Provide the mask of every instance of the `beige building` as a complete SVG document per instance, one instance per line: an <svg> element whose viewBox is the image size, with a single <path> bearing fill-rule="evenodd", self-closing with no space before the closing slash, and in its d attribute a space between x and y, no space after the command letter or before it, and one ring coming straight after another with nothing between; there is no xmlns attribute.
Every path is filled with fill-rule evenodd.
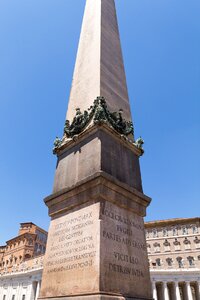
<svg viewBox="0 0 200 300"><path fill-rule="evenodd" d="M0 273L3 274L14 272L21 266L21 264L33 258L44 254L46 249L47 236L47 232L41 228L31 222L26 223L21 223L20 226L19 232L17 236L7 241L5 246L0 246Z"/></svg>
<svg viewBox="0 0 200 300"><path fill-rule="evenodd" d="M151 277L152 281L154 298L167 300L169 299L200 300L200 218L188 218L186 219L175 219L159 221L148 222L145 224L146 230L147 247L151 272Z"/></svg>
<svg viewBox="0 0 200 300"><path fill-rule="evenodd" d="M154 298L156 300L200 300L200 218L189 218L187 219L177 219L148 222L145 224L147 245L150 267L151 278ZM39 251L32 251L32 258L27 258L25 253L27 248L24 245L23 249L24 253L22 261L16 266L13 264L12 268L2 269L0 277L0 300L37 300L39 293L42 275L44 254ZM24 237L28 229L28 234L35 233L39 230L46 237L39 236L35 238L34 249L45 250L47 232L32 223L22 223L18 237ZM2 246L0 249L0 255L1 263L7 259L10 248L4 249L8 246ZM10 241L16 241L16 237L6 243L10 245ZM27 240L31 239L32 235L27 235ZM13 256L17 256L17 250ZM45 246L42 249L40 245Z"/></svg>

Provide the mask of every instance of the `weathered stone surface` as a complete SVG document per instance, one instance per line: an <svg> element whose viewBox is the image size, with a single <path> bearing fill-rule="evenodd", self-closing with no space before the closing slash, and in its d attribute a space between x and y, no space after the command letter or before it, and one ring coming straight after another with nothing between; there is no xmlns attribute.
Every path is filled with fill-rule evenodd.
<svg viewBox="0 0 200 300"><path fill-rule="evenodd" d="M128 297L120 295L110 295L96 294L98 295L92 294L94 295L83 295L68 297L62 297L62 300L144 300L144 298L138 298ZM53 300L60 300L60 298L54 298L54 297L50 299ZM152 298L148 299L150 300L150 299L152 300ZM147 299L146 297L145 299Z"/></svg>
<svg viewBox="0 0 200 300"><path fill-rule="evenodd" d="M63 189L74 185L95 173L102 171L113 176L122 182L127 184L132 187L137 189L138 191L142 191L142 186L139 162L139 158L135 151L135 147L131 146L122 139L117 135L108 131L103 127L98 127L90 132L85 132L82 139L79 140L60 154L58 156L53 193L57 192Z"/></svg>
<svg viewBox="0 0 200 300"><path fill-rule="evenodd" d="M89 108L93 103L97 96L103 96L107 99L108 108L112 111L117 111L121 108L124 112L123 117L128 120L131 120L131 115L128 96L126 81L118 29L114 0L87 0L78 50L70 95L67 114L67 118L71 121L74 116L76 107L80 107L83 111Z"/></svg>
<svg viewBox="0 0 200 300"><path fill-rule="evenodd" d="M62 215L52 220L50 226L47 250L45 259L43 276L41 297L52 297L76 295L81 293L96 292L99 290L99 276L100 238L99 233L100 229L99 210L100 204L96 204L91 206L80 208Z"/></svg>
<svg viewBox="0 0 200 300"><path fill-rule="evenodd" d="M114 204L106 201L106 202L102 204L101 225L101 245L100 255L101 259L100 264L100 290L107 292L119 293L133 297L150 298L151 294L150 281L146 248L146 243L145 239L143 218L123 208L121 208Z"/></svg>
<svg viewBox="0 0 200 300"><path fill-rule="evenodd" d="M62 213L52 219L50 227L47 250L45 259L42 286L40 297L43 298L49 297L74 296L82 294L100 293L102 291L107 294L125 295L131 298L151 298L151 290L148 266L144 229L143 218L127 210L107 201L101 201L97 202L89 202L70 211ZM112 298L115 299L129 299L127 298Z"/></svg>
<svg viewBox="0 0 200 300"><path fill-rule="evenodd" d="M121 183L115 178L103 172L98 172L80 182L72 187L64 189L45 198L45 202L49 209L49 215L53 217L62 211L68 211L76 207L89 202L94 201L105 200L113 203L123 208L127 208L128 210L133 212L142 217L146 216L146 208L150 203L151 199L147 196L133 188L130 187L126 184Z"/></svg>
<svg viewBox="0 0 200 300"><path fill-rule="evenodd" d="M138 298L128 297L120 295L106 295L100 294L96 295L94 294L92 295L83 295L68 297L62 297L62 300L144 300L144 298ZM54 297L50 299L53 300L60 300L60 298L54 298ZM148 299L150 300L150 299L152 300L152 298ZM145 299L147 299L146 297Z"/></svg>

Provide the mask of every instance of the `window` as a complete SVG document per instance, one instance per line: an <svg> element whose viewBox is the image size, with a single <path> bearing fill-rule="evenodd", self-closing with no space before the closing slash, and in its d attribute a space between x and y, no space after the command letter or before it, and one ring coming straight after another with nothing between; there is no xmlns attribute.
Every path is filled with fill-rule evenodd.
<svg viewBox="0 0 200 300"><path fill-rule="evenodd" d="M3 295L3 300L6 300L6 295Z"/></svg>
<svg viewBox="0 0 200 300"><path fill-rule="evenodd" d="M182 257L177 257L177 260L179 268L183 268L183 261Z"/></svg>
<svg viewBox="0 0 200 300"><path fill-rule="evenodd" d="M31 257L31 255L27 253L26 255L25 253L25 259L30 259Z"/></svg>
<svg viewBox="0 0 200 300"><path fill-rule="evenodd" d="M195 245L197 249L200 248L200 239L198 239L197 235L194 240Z"/></svg>
<svg viewBox="0 0 200 300"><path fill-rule="evenodd" d="M168 230L167 229L163 229L163 234L164 238L166 236L168 236Z"/></svg>
<svg viewBox="0 0 200 300"><path fill-rule="evenodd" d="M168 265L168 266L172 266L173 262L172 258L167 258L166 261Z"/></svg>
<svg viewBox="0 0 200 300"><path fill-rule="evenodd" d="M154 238L158 237L158 233L156 229L154 229L153 232L153 238Z"/></svg>
<svg viewBox="0 0 200 300"><path fill-rule="evenodd" d="M186 238L185 238L184 242L183 242L185 246L185 250L190 250L191 249L191 245L190 241Z"/></svg>
<svg viewBox="0 0 200 300"><path fill-rule="evenodd" d="M200 254L198 257L198 260L200 260Z"/></svg>
<svg viewBox="0 0 200 300"><path fill-rule="evenodd" d="M194 267L194 258L190 256L188 257L187 257L189 264L190 267Z"/></svg>
<svg viewBox="0 0 200 300"><path fill-rule="evenodd" d="M183 235L187 235L188 234L188 230L187 227L183 227L182 229L182 233Z"/></svg>
<svg viewBox="0 0 200 300"><path fill-rule="evenodd" d="M156 266L156 263L153 262L152 265L155 269Z"/></svg>
<svg viewBox="0 0 200 300"><path fill-rule="evenodd" d="M178 230L175 226L172 231L173 232L173 236L177 236L178 234Z"/></svg>
<svg viewBox="0 0 200 300"><path fill-rule="evenodd" d="M12 295L12 300L15 300L15 295Z"/></svg>
<svg viewBox="0 0 200 300"><path fill-rule="evenodd" d="M157 266L161 266L161 259L159 258L157 259L156 260L156 264Z"/></svg>
<svg viewBox="0 0 200 300"><path fill-rule="evenodd" d="M180 249L180 243L176 238L174 243L175 251L179 251Z"/></svg>
<svg viewBox="0 0 200 300"><path fill-rule="evenodd" d="M164 251L167 251L165 252L170 251L170 244L166 238L165 241L163 245L164 245Z"/></svg>
<svg viewBox="0 0 200 300"><path fill-rule="evenodd" d="M193 234L199 233L198 232L198 227L197 226L193 226L192 229Z"/></svg>
<svg viewBox="0 0 200 300"><path fill-rule="evenodd" d="M158 243L154 243L154 251L156 252L160 252L160 244Z"/></svg>
<svg viewBox="0 0 200 300"><path fill-rule="evenodd" d="M22 300L25 300L25 295L22 295Z"/></svg>
<svg viewBox="0 0 200 300"><path fill-rule="evenodd" d="M150 244L147 244L147 252L150 253L151 253L151 248Z"/></svg>

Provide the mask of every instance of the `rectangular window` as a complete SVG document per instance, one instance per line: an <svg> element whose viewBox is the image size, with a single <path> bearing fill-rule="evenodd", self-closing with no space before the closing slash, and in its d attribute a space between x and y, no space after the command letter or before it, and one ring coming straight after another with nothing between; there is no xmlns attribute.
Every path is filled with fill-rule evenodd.
<svg viewBox="0 0 200 300"><path fill-rule="evenodd" d="M22 295L22 300L25 300L25 295Z"/></svg>
<svg viewBox="0 0 200 300"><path fill-rule="evenodd" d="M12 295L12 300L15 300L15 295Z"/></svg>
<svg viewBox="0 0 200 300"><path fill-rule="evenodd" d="M6 295L4 295L3 298L3 300L6 300Z"/></svg>

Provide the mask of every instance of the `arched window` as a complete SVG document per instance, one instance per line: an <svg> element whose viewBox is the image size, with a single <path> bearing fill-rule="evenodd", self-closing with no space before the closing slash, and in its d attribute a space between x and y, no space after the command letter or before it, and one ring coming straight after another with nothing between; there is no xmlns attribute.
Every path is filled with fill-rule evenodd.
<svg viewBox="0 0 200 300"><path fill-rule="evenodd" d="M188 228L184 226L183 228L182 226L182 233L183 235L187 235L188 233Z"/></svg>
<svg viewBox="0 0 200 300"><path fill-rule="evenodd" d="M191 248L191 243L186 237L185 240L183 242L185 246L185 250L190 250Z"/></svg>
<svg viewBox="0 0 200 300"><path fill-rule="evenodd" d="M167 258L166 261L169 267L171 267L173 263L173 262L172 258Z"/></svg>
<svg viewBox="0 0 200 300"><path fill-rule="evenodd" d="M168 231L165 227L163 230L163 235L164 237L168 236Z"/></svg>
<svg viewBox="0 0 200 300"><path fill-rule="evenodd" d="M176 238L174 242L174 244L173 242L175 249L175 251L180 251L181 250L180 247L180 243Z"/></svg>
<svg viewBox="0 0 200 300"><path fill-rule="evenodd" d="M188 257L187 257L189 264L190 267L194 267L194 257L190 256Z"/></svg>
<svg viewBox="0 0 200 300"><path fill-rule="evenodd" d="M179 268L183 268L183 261L182 257L177 257L177 260Z"/></svg>
<svg viewBox="0 0 200 300"><path fill-rule="evenodd" d="M198 249L200 248L200 239L196 236L194 240L194 242L197 250Z"/></svg>
<svg viewBox="0 0 200 300"><path fill-rule="evenodd" d="M162 259L158 258L156 260L156 265L160 267L161 265L161 260Z"/></svg>
<svg viewBox="0 0 200 300"><path fill-rule="evenodd" d="M167 251L165 252L170 251L170 244L166 238L164 244L163 242L164 247L164 251Z"/></svg>
<svg viewBox="0 0 200 300"><path fill-rule="evenodd" d="M173 234L173 236L177 236L178 234L178 230L175 226L172 230Z"/></svg>
<svg viewBox="0 0 200 300"><path fill-rule="evenodd" d="M156 229L153 229L153 238L154 238L158 237L158 233Z"/></svg>
<svg viewBox="0 0 200 300"><path fill-rule="evenodd" d="M198 232L198 228L195 224L192 228L192 230L193 234L199 233Z"/></svg>
<svg viewBox="0 0 200 300"><path fill-rule="evenodd" d="M154 245L154 251L156 252L160 252L160 244L158 243L154 243L153 247Z"/></svg>
<svg viewBox="0 0 200 300"><path fill-rule="evenodd" d="M27 259L31 258L31 255L29 254L25 254L25 259Z"/></svg>

